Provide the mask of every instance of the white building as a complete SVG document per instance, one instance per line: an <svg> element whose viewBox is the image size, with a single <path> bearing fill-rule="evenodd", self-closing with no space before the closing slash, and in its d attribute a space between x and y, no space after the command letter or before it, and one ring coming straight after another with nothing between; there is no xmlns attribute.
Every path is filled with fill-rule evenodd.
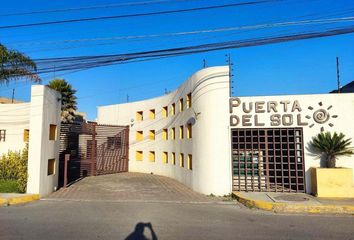
<svg viewBox="0 0 354 240"><path fill-rule="evenodd" d="M98 116L97 120L99 124L130 125L129 171L159 174L174 178L201 193L221 195L228 194L234 190L267 191L311 192L311 182L309 169L320 165L320 161L312 154L308 144L312 137L323 130L341 132L354 139L354 94L330 94L252 97L229 98L229 74L228 67L212 67L201 70L194 74L174 92L160 97L136 102L98 107ZM354 159L342 158L337 165L344 167L354 168Z"/></svg>
<svg viewBox="0 0 354 240"><path fill-rule="evenodd" d="M44 86L37 85L32 87L31 92L31 101L26 103L0 104L0 155L5 154L10 150L15 151L23 150L28 143L29 147L28 174L27 192L37 194L44 196L54 191L58 185L58 166L59 142L58 138L60 126L60 115L61 107L60 94L57 92Z"/></svg>

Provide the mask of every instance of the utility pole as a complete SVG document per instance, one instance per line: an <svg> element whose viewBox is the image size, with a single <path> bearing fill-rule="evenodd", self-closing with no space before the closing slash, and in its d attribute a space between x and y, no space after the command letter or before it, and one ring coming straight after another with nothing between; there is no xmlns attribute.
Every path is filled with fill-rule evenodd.
<svg viewBox="0 0 354 240"><path fill-rule="evenodd" d="M13 88L12 95L12 103L14 103L14 102L15 88L14 90Z"/></svg>
<svg viewBox="0 0 354 240"><path fill-rule="evenodd" d="M339 64L339 57L336 57L336 62L337 76L337 88L339 94L340 92L340 79Z"/></svg>
<svg viewBox="0 0 354 240"><path fill-rule="evenodd" d="M129 95L127 93L126 100L128 104L129 101Z"/></svg>
<svg viewBox="0 0 354 240"><path fill-rule="evenodd" d="M233 84L232 78L234 75L232 73L233 68L232 70L233 63L231 57L231 55L229 54L224 55L227 57L226 62L228 63L229 69L229 92L230 98L233 94L233 90L232 92L233 86L232 82Z"/></svg>

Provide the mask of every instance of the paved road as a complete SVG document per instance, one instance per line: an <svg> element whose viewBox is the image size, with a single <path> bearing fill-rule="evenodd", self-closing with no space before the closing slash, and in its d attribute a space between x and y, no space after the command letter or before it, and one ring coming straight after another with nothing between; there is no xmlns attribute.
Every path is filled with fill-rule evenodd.
<svg viewBox="0 0 354 240"><path fill-rule="evenodd" d="M37 240L46 239L125 239L133 234L129 239L145 239L136 237L142 234L151 239L151 232L147 226L143 233L139 232L140 222L150 223L158 239L354 239L354 216L284 215L275 214L248 209L234 202L220 202L216 199L212 199L196 193L173 180L164 177L138 174L125 174L121 175L113 175L96 178L89 178L72 186L70 190L55 193L45 200L38 201L21 206L0 207L0 239L32 239ZM137 227L137 231L133 231Z"/></svg>

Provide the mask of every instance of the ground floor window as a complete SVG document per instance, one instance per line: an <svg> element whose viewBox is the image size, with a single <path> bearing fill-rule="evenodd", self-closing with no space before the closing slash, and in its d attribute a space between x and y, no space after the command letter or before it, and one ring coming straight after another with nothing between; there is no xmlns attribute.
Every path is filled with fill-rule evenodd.
<svg viewBox="0 0 354 240"><path fill-rule="evenodd" d="M305 188L303 138L302 128L268 128L264 129L231 129L232 143L232 159L233 181L233 191L258 191L291 192L305 192Z"/></svg>

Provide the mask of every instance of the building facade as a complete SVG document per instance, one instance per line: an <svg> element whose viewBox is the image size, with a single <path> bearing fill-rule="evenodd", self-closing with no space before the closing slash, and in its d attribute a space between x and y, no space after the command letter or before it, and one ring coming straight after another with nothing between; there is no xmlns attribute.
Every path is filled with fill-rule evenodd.
<svg viewBox="0 0 354 240"><path fill-rule="evenodd" d="M264 191L311 192L310 168L320 166L320 160L316 158L309 145L311 138L321 131L342 132L348 137L354 138L354 130L352 126L354 115L354 94L330 94L252 97L230 97L229 71L228 67L223 66L203 69L194 74L174 92L157 98L136 102L98 107L98 124L130 125L129 164L129 171L159 174L174 178L201 193L221 195L236 191ZM353 168L354 163L353 159L342 157L338 163L339 166Z"/></svg>

